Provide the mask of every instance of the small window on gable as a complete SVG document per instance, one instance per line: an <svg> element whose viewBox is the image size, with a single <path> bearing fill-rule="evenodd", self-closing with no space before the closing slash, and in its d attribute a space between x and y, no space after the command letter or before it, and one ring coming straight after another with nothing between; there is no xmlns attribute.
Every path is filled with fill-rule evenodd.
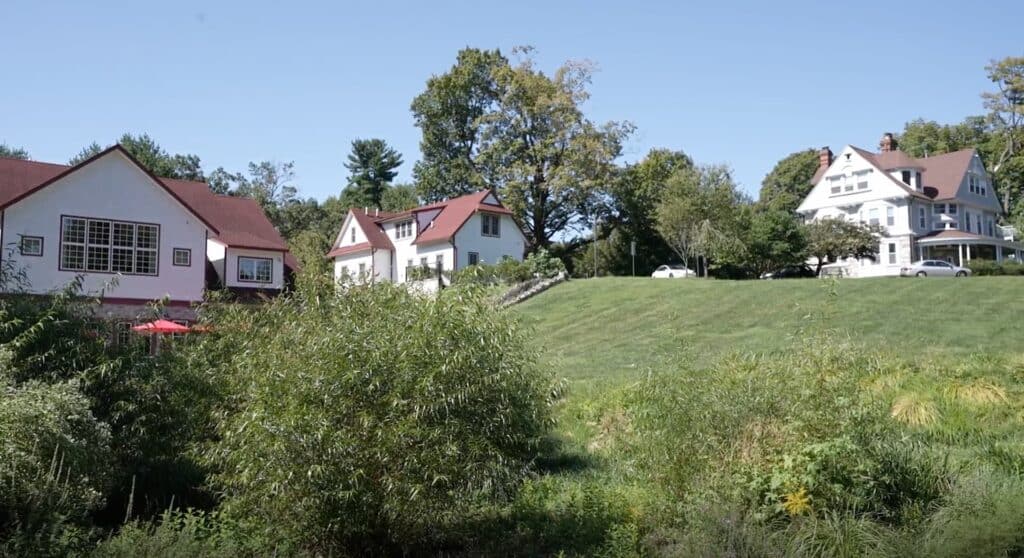
<svg viewBox="0 0 1024 558"><path fill-rule="evenodd" d="M37 236L22 236L20 242L20 253L24 256L43 256L43 237Z"/></svg>
<svg viewBox="0 0 1024 558"><path fill-rule="evenodd" d="M191 250L184 248L173 248L173 266L191 266Z"/></svg>
<svg viewBox="0 0 1024 558"><path fill-rule="evenodd" d="M356 231L354 226L352 226L350 232L350 241L353 243L357 242L356 241Z"/></svg>

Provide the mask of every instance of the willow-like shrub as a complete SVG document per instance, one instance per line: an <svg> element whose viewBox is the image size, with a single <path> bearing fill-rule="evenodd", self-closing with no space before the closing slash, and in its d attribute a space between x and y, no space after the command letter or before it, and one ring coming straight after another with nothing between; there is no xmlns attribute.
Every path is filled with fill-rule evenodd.
<svg viewBox="0 0 1024 558"><path fill-rule="evenodd" d="M338 293L297 293L252 309L234 305L213 312L213 332L191 348L207 356L229 396L217 418L218 440L206 452L227 516L252 525L267 540L287 541L313 552L361 553L427 544L464 520L472 509L509 498L529 470L540 440L550 425L552 379L535 367L535 352L515 319L470 291L450 288L436 298L414 295L399 286L348 286Z"/></svg>

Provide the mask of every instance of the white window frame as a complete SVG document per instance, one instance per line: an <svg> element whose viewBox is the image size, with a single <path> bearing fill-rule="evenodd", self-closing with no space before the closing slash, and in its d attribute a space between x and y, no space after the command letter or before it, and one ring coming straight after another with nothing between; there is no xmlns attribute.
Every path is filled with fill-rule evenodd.
<svg viewBox="0 0 1024 558"><path fill-rule="evenodd" d="M919 207L919 228L923 229L927 229L926 212L924 207Z"/></svg>
<svg viewBox="0 0 1024 558"><path fill-rule="evenodd" d="M92 218L78 216L62 215L58 269L64 271L149 276L159 276L159 251L161 230L158 224ZM69 265L68 253L73 248L81 249L81 258L80 265ZM117 262L114 253L131 256L127 267L130 271L123 268L115 269ZM69 238L69 231L76 225L83 226L81 239ZM106 228L105 236L106 242L93 239L93 231L99 236L101 226ZM130 230L131 238L119 236L114 232L119 228ZM151 267L140 268L140 256L146 254ZM148 241L144 247L140 242L142 230L149 231ZM97 256L92 260L106 265L91 265L90 257L93 253Z"/></svg>
<svg viewBox="0 0 1024 558"><path fill-rule="evenodd" d="M897 260L896 243L889 242L888 245L888 260L889 264L896 264Z"/></svg>
<svg viewBox="0 0 1024 558"><path fill-rule="evenodd" d="M886 225L892 227L890 226L895 226L895 208L891 206L886 206Z"/></svg>
<svg viewBox="0 0 1024 558"><path fill-rule="evenodd" d="M878 208L869 208L868 213L868 223L871 225L880 225L880 219L879 215L880 213Z"/></svg>
<svg viewBox="0 0 1024 558"><path fill-rule="evenodd" d="M472 266L473 265L478 265L480 262L479 252L468 252L467 259L468 257L468 265Z"/></svg>
<svg viewBox="0 0 1024 558"><path fill-rule="evenodd" d="M237 267L236 274L237 281L241 283L247 283L268 284L273 283L273 260L267 257L245 256L238 256L236 263ZM266 274L261 273L265 263ZM250 265L253 266L251 270L244 269Z"/></svg>

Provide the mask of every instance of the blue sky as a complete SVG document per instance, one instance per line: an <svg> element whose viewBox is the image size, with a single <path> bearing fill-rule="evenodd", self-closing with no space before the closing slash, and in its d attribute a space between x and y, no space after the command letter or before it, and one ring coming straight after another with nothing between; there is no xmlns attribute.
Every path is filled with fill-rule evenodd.
<svg viewBox="0 0 1024 558"><path fill-rule="evenodd" d="M778 159L801 148L853 144L874 149L883 131L900 131L904 122L919 116L949 123L983 111L979 93L991 87L983 68L990 59L1024 54L1024 2L1001 0L975 4L932 2L728 2L597 2L556 0L504 2L138 2L64 2L5 0L0 16L0 51L5 53L0 82L0 142L25 147L36 160L64 162L94 140L106 146L126 131L151 134L167 151L199 154L208 173L219 166L239 171L251 160L295 161L300 193L322 199L341 190L347 174L343 164L353 138L381 137L405 156L399 180L410 180L420 136L408 108L430 75L447 71L461 47L535 46L540 67L550 71L567 59L590 59L599 66L585 110L594 121L629 120L638 130L625 146L623 161L636 161L652 147L680 148L702 163L728 163L744 189L755 195L761 180Z"/></svg>

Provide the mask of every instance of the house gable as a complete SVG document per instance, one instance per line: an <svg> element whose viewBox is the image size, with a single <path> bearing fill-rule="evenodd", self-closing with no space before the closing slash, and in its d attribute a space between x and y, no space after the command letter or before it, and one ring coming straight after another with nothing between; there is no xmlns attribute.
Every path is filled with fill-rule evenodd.
<svg viewBox="0 0 1024 558"><path fill-rule="evenodd" d="M878 167L857 149L848 145L835 158L831 165L821 174L817 182L797 209L799 213L807 215L826 208L853 206L870 200L914 197L909 188L899 184L886 172ZM839 192L833 191L838 186Z"/></svg>

